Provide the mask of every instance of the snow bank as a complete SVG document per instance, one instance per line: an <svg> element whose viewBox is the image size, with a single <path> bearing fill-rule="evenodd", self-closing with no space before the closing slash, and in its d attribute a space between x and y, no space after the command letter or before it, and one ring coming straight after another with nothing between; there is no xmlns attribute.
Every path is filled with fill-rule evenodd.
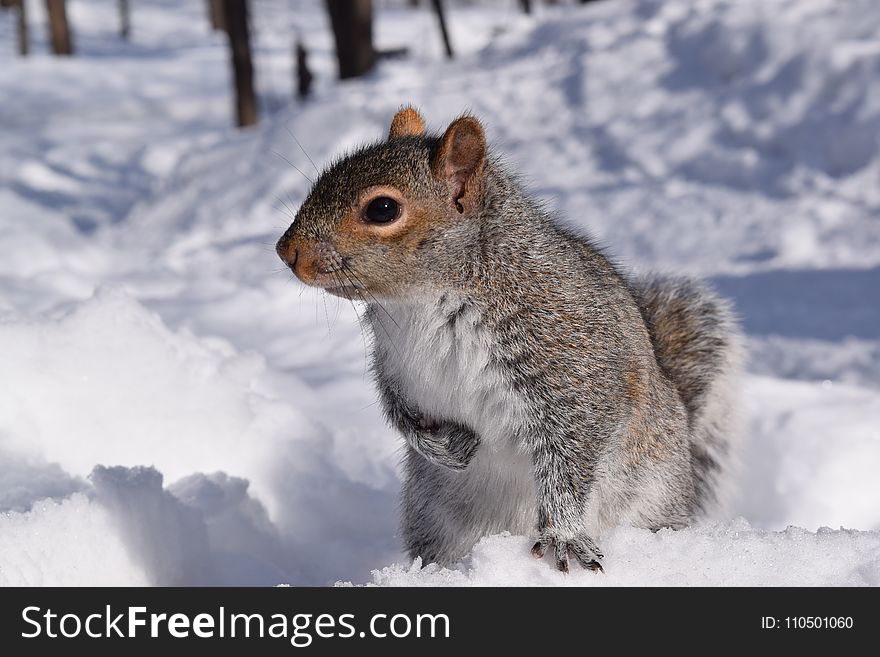
<svg viewBox="0 0 880 657"><path fill-rule="evenodd" d="M276 395L291 390L291 375L271 374L260 356L238 354L226 342L195 337L186 330L173 331L119 288L110 288L55 320L0 322L0 452L0 503L0 577L5 584L85 583L98 568L93 558L107 553L109 566L94 583L146 582L159 585L329 583L347 571L353 578L377 563L397 558L393 451L383 466L372 445L343 434L336 436ZM793 522L812 528L828 522L858 527L880 527L874 475L880 466L876 417L880 416L880 394L869 389L751 377L747 384L750 424L737 509L762 527L774 527ZM620 529L603 542L611 573L602 583L731 583L848 584L872 581L869 547L878 545L876 533L788 531L782 534L749 529L744 523L660 534ZM373 576L378 584L497 584L580 583L583 576L560 580L547 565L527 559L527 538L488 539L455 571L390 567ZM821 550L838 552L841 566L807 578L805 568L784 569L774 578L764 578L787 559L810 560ZM725 556L742 550L753 569L721 569ZM661 577L644 570L657 561L644 555L663 550L665 569Z"/></svg>
<svg viewBox="0 0 880 657"><path fill-rule="evenodd" d="M0 321L0 455L1 511L18 511L0 518L0 534L32 537L10 553L0 549L0 569L6 584L52 582L62 563L76 571L88 548L73 551L65 558L62 547L49 545L61 534L42 532L43 523L55 523L69 507L85 519L77 540L101 553L108 534L101 522L115 526L111 533L151 584L274 583L281 581L328 583L342 570L361 573L368 565L395 555L393 511L397 483L392 464L372 463L370 476L344 470L345 459L334 459L334 440L323 427L277 396L279 386L289 398L305 398L310 392L291 376L268 372L263 358L255 354L241 355L222 340L197 338L185 330L173 331L119 288L110 288L57 319ZM93 503L31 509L35 502L48 497L62 499L83 490ZM54 555L46 573L39 569L48 550ZM73 517L65 520L65 532L80 522ZM356 458L358 447L353 443L346 456ZM33 563L29 570L17 565L22 558ZM165 489L163 474L173 483ZM95 503L105 512L95 516Z"/></svg>
<svg viewBox="0 0 880 657"><path fill-rule="evenodd" d="M880 496L877 479L880 468L880 393L873 389L865 389L827 381L820 383L793 382L754 376L745 381L744 407L748 424L740 477L736 487L739 493L733 509L757 526L777 529L792 524L814 530L823 525L880 530Z"/></svg>
<svg viewBox="0 0 880 657"><path fill-rule="evenodd" d="M743 520L727 525L700 526L679 531L663 530L656 533L630 528L617 528L604 540L605 573L593 573L574 567L567 576L554 570L548 563L534 559L529 552L532 542L525 538L506 535L488 537L481 540L467 560L455 568L445 569L432 564L422 569L419 561L411 566L394 565L373 572L372 583L381 586L874 586L880 585L880 532L822 529L815 534L792 526L781 533L753 529Z"/></svg>
<svg viewBox="0 0 880 657"><path fill-rule="evenodd" d="M48 500L38 502L28 513L9 513L0 515L0 586L141 586L149 584L151 580L137 563L120 537L108 512L82 495L77 494L59 503Z"/></svg>
<svg viewBox="0 0 880 657"><path fill-rule="evenodd" d="M166 329L160 318L117 289L108 289L57 320L38 322L3 322L0 326L0 359L5 364L0 386L0 420L7 450L38 453L51 450L53 460L71 473L85 477L96 463L153 464L175 479L191 471L193 467L210 471L236 462L250 473L281 439L294 439L316 429L292 407L251 392L265 366L257 355L237 355L229 345Z"/></svg>

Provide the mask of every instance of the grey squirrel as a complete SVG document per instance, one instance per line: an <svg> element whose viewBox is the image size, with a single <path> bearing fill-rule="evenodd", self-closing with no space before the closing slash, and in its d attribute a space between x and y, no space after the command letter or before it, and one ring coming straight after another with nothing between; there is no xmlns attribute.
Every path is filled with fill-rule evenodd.
<svg viewBox="0 0 880 657"><path fill-rule="evenodd" d="M402 535L411 557L442 564L458 561L485 535L504 531L535 536L534 556L552 555L557 569L568 572L570 556L589 570L601 570L602 553L594 540L618 523L647 528L681 528L714 506L735 452L735 387L742 341L728 304L699 284L685 279L629 279L587 239L558 224L488 149L483 127L474 116L461 116L440 136L426 134L422 117L409 106L395 115L388 139L350 153L321 173L276 249L301 281L348 299L364 301L373 338L373 370L386 417L407 441L402 492Z"/></svg>

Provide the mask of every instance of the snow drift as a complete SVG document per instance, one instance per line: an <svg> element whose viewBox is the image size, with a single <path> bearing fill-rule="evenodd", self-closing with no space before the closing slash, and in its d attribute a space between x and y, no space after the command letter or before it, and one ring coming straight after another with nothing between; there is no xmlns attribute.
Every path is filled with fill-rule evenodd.
<svg viewBox="0 0 880 657"><path fill-rule="evenodd" d="M424 568L419 560L410 566L395 565L373 572L373 583L386 586L667 586L880 586L880 535L876 532L821 529L816 533L793 527L780 532L756 530L741 520L728 525L709 525L678 531L662 530L654 534L647 530L621 527L613 531L602 544L606 551L605 572L601 575L577 569L564 576L529 555L531 541L525 537L499 536L484 538L462 564L451 570L432 564Z"/></svg>
<svg viewBox="0 0 880 657"><path fill-rule="evenodd" d="M67 505L31 507L37 499L63 499L78 491L87 496L68 506L97 527L109 523L141 574L152 584L271 583L290 581L324 582L336 575L331 560L336 551L363 568L395 554L392 523L372 509L393 508L396 480L392 469L367 481L341 469L329 431L277 396L273 387L283 380L286 395L301 398L309 394L301 383L276 373L270 375L261 356L238 354L221 340L197 339L185 330L171 332L160 319L118 289L108 289L61 318L40 322L0 323L0 361L5 363L0 388L0 478L4 511L18 511L0 520L0 528L28 526L26 521L55 524ZM9 583L35 583L24 570L0 574ZM43 536L64 536L53 528ZM173 482L166 490L163 475Z"/></svg>

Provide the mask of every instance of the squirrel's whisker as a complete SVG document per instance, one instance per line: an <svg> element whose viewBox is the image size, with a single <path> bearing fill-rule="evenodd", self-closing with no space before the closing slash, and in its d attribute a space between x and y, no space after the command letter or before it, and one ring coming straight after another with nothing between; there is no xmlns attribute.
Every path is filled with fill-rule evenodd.
<svg viewBox="0 0 880 657"><path fill-rule="evenodd" d="M354 271L347 267L342 267L348 277L353 277L360 287L354 286L363 303L371 304L380 309L392 320L398 328L400 328L396 321L384 307L366 288L366 287ZM381 320L376 315L375 322L382 330L389 342L401 357L403 357L399 350L395 341Z"/></svg>
<svg viewBox="0 0 880 657"><path fill-rule="evenodd" d="M364 284L354 271L349 268L346 269L353 278L360 284L362 293L369 297L370 301L379 307L398 329L400 329L400 325L384 306L373 294L369 292Z"/></svg>
<svg viewBox="0 0 880 657"><path fill-rule="evenodd" d="M330 325L329 315L326 302L328 293L322 289L322 300L324 311L328 332L328 337L332 337L331 323Z"/></svg>
<svg viewBox="0 0 880 657"><path fill-rule="evenodd" d="M279 152L273 150L272 152L279 157L288 163L292 167L302 175L310 184L314 184L313 180L303 172L285 156Z"/></svg>
<svg viewBox="0 0 880 657"><path fill-rule="evenodd" d="M295 220L295 214L287 203L279 195L275 195L276 200L280 202L284 207L286 211L282 211L282 209L276 206L275 207L276 210L283 213L291 218L291 220Z"/></svg>
<svg viewBox="0 0 880 657"><path fill-rule="evenodd" d="M285 126L285 128L290 136L292 137L296 144L300 149L312 165L316 172L320 175L320 171L312 159L301 144L289 127Z"/></svg>
<svg viewBox="0 0 880 657"><path fill-rule="evenodd" d="M364 318L358 311L353 299L349 298L348 300L357 317L360 332L364 349L364 373L368 372L369 366L367 357L368 351L366 340L365 323ZM341 268L340 272L348 281L355 293L358 295L359 291L346 272L345 268Z"/></svg>
<svg viewBox="0 0 880 657"><path fill-rule="evenodd" d="M338 322L340 310L340 297L334 295L335 299L336 309L336 313L333 322L334 324ZM339 276L337 271L332 274L332 276L338 287L344 287L345 285Z"/></svg>

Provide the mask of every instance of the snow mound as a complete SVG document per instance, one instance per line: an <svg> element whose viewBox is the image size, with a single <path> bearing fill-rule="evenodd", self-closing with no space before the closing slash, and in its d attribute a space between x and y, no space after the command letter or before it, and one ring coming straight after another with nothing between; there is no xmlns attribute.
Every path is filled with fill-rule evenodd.
<svg viewBox="0 0 880 657"><path fill-rule="evenodd" d="M442 568L432 564L422 569L419 559L410 567L397 564L373 572L372 584L385 586L880 586L880 532L821 529L815 533L793 527L780 532L756 530L741 520L733 524L700 526L679 531L663 530L656 532L621 527L613 531L603 542L605 572L597 574L573 567L568 576L555 571L546 559L539 561L530 556L531 541L523 537L498 535L481 539L467 560L452 568Z"/></svg>
<svg viewBox="0 0 880 657"><path fill-rule="evenodd" d="M46 500L39 502L27 513L0 513L0 586L143 586L151 583L144 571L130 554L127 546L117 533L112 519L105 509L79 493L61 502Z"/></svg>
<svg viewBox="0 0 880 657"><path fill-rule="evenodd" d="M739 491L734 510L759 527L777 529L790 524L815 529L824 525L880 530L880 509L876 474L880 469L880 393L876 390L859 388L828 381L817 383L795 382L752 376L743 383L746 391L743 405L748 421L741 473L735 489Z"/></svg>
<svg viewBox="0 0 880 657"><path fill-rule="evenodd" d="M262 356L238 353L223 340L194 337L188 330L173 331L120 288L108 288L59 317L34 320L4 318L0 328L0 485L1 535L13 537L0 544L5 584L67 582L60 569L88 570L111 538L139 568L139 580L160 585L274 583L285 581L330 583L341 569L353 575L398 554L394 540L394 499L397 487L392 453L387 464L375 460L363 469L357 453L370 447L353 440L345 454L336 458L338 446L326 429L280 397L305 399L310 393L295 377L269 372ZM62 559L63 545L53 545L62 534L42 529L50 522L76 533L78 548ZM80 490L91 502L39 503L44 498L63 499ZM32 573L26 563L41 564L35 553L54 560L49 571ZM107 582L127 571L122 566L95 582ZM371 545L358 546L367 537Z"/></svg>
<svg viewBox="0 0 880 657"><path fill-rule="evenodd" d="M297 409L254 392L265 366L260 356L236 354L230 345L217 340L197 339L186 331L171 332L156 314L149 312L120 289L110 287L57 320L0 322L0 359L4 364L0 385L0 433L6 447L20 453L51 451L52 459L70 473L85 477L96 463L154 464L175 479L197 468L210 471L235 462L250 472L275 449L274 444L314 432L315 428Z"/></svg>

